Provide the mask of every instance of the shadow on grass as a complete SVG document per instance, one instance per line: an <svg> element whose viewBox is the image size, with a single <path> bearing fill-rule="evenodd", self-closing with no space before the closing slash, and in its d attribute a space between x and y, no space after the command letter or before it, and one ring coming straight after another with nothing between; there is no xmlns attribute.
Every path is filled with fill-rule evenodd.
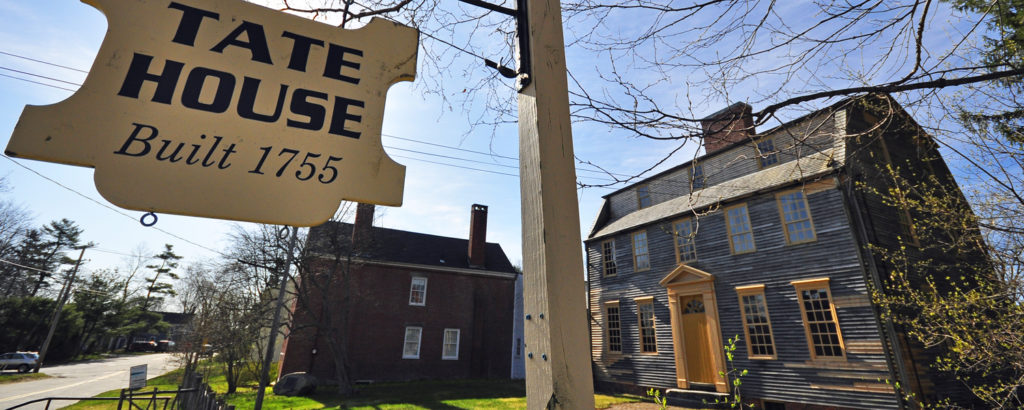
<svg viewBox="0 0 1024 410"><path fill-rule="evenodd" d="M452 380L448 381L426 381L403 383L385 383L356 386L357 392L344 398L335 393L332 386L323 386L311 397L287 397L274 395L268 390L264 404L264 409L311 408L397 409L407 408L448 409L496 409L525 408L525 386L523 381L497 380ZM247 392L230 397L229 402L239 408L252 408L256 392Z"/></svg>

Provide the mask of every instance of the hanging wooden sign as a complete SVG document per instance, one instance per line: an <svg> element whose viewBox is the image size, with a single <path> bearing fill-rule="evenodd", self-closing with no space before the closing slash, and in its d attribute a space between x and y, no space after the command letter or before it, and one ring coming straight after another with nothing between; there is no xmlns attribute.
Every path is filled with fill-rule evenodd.
<svg viewBox="0 0 1024 410"><path fill-rule="evenodd" d="M95 168L96 189L110 202L129 209L298 226L316 225L332 217L342 199L393 206L402 204L405 168L390 159L383 150L380 137L386 93L391 84L414 79L418 44L418 30L376 18L360 29L345 30L237 0L82 0L104 12L110 27L83 87L66 100L49 106L26 106L5 151L12 156Z"/></svg>

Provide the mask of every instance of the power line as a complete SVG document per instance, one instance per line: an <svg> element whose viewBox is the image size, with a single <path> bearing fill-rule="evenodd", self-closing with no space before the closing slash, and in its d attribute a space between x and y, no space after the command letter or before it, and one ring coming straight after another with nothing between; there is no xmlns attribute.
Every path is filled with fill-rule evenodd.
<svg viewBox="0 0 1024 410"><path fill-rule="evenodd" d="M62 65L42 60L32 58L4 51L0 51L0 54L6 55L26 60L44 64L52 66L66 69L79 72L88 74L88 71L72 67Z"/></svg>
<svg viewBox="0 0 1024 410"><path fill-rule="evenodd" d="M518 161L518 157L503 155L495 153L473 150L447 145L424 141L411 138L401 137L395 135L382 133L383 136L416 143L470 153L511 160ZM490 163L459 157L450 156L389 146L388 148L444 158L477 163L508 168L518 169L518 166ZM75 83L41 75L0 66L0 69L7 70L23 74L60 82L81 86L81 84ZM8 77L37 84L74 92L76 90L8 75L0 73L0 76ZM594 174L629 177L629 175L587 169L576 167L577 172L585 172ZM18 57L41 62L68 69L74 69L65 66L33 59L27 57L17 56ZM584 176L579 177L614 182L613 179ZM13 55L13 54L1 51L2 54Z"/></svg>
<svg viewBox="0 0 1024 410"><path fill-rule="evenodd" d="M37 171L27 166L16 161L7 155L3 155L3 157L18 166L34 174L94 203L110 210L118 214L126 217L134 221L138 221L135 217L111 206L103 203L61 183L44 175ZM152 225L152 228L169 236L189 244L228 258L228 255L209 247L200 244L191 240Z"/></svg>
<svg viewBox="0 0 1024 410"><path fill-rule="evenodd" d="M0 70L5 70L17 73L31 76L59 82L71 85L80 86L82 84L73 82L42 75L10 68L2 66L0 66Z"/></svg>
<svg viewBox="0 0 1024 410"><path fill-rule="evenodd" d="M0 73L0 76L6 77L23 81L36 84L73 92L77 91L77 90L46 83L36 81Z"/></svg>
<svg viewBox="0 0 1024 410"><path fill-rule="evenodd" d="M2 259L0 259L0 263L3 263L11 265L22 268L36 271L44 273L48 273L54 275L61 275L58 273L41 269L33 267L23 265L13 262Z"/></svg>
<svg viewBox="0 0 1024 410"><path fill-rule="evenodd" d="M427 160L411 157L399 155L391 155L392 157L408 159L413 160L435 164L464 169L495 174L515 177L517 178L520 176L517 174L513 174L496 171L482 169L462 166L446 163Z"/></svg>

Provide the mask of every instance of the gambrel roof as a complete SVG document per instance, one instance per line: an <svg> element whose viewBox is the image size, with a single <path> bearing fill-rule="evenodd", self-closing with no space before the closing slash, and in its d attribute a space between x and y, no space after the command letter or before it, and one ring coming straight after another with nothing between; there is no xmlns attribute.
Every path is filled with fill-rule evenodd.
<svg viewBox="0 0 1024 410"><path fill-rule="evenodd" d="M606 225L590 235L590 240L612 235L657 221L698 211L719 203L727 202L762 191L769 191L800 181L810 180L831 173L838 162L833 158L834 150L828 150L769 168L725 182L633 212Z"/></svg>

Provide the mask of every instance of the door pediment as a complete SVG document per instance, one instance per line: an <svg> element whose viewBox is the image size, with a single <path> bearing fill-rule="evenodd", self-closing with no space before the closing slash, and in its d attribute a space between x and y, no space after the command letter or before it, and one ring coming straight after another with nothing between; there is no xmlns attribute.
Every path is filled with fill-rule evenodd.
<svg viewBox="0 0 1024 410"><path fill-rule="evenodd" d="M713 282L714 276L711 274L685 264L678 266L658 283L662 286L668 288L691 285L706 282Z"/></svg>

